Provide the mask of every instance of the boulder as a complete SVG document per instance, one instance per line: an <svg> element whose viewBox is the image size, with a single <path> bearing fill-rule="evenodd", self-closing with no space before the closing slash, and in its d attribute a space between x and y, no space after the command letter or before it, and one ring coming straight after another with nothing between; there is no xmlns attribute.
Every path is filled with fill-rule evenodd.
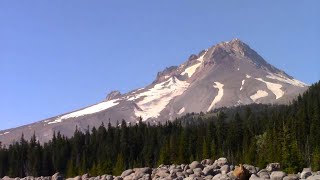
<svg viewBox="0 0 320 180"><path fill-rule="evenodd" d="M114 177L112 175L108 175L104 178L107 180L114 180Z"/></svg>
<svg viewBox="0 0 320 180"><path fill-rule="evenodd" d="M158 171L155 175L157 177L164 178L169 176L170 175L168 170L162 170Z"/></svg>
<svg viewBox="0 0 320 180"><path fill-rule="evenodd" d="M131 169L129 169L124 171L123 171L121 175L122 179L123 178L130 175L131 174L135 172Z"/></svg>
<svg viewBox="0 0 320 180"><path fill-rule="evenodd" d="M310 176L312 176L312 173L311 168L304 168L300 175L301 180L302 179L306 179Z"/></svg>
<svg viewBox="0 0 320 180"><path fill-rule="evenodd" d="M281 171L273 171L271 174L270 178L272 179L270 180L282 180L287 174L285 172Z"/></svg>
<svg viewBox="0 0 320 180"><path fill-rule="evenodd" d="M87 173L88 174L83 174L81 177L82 180L88 180L89 178L89 174Z"/></svg>
<svg viewBox="0 0 320 180"><path fill-rule="evenodd" d="M201 164L204 165L212 165L213 164L213 160L209 159L205 159L201 161Z"/></svg>
<svg viewBox="0 0 320 180"><path fill-rule="evenodd" d="M283 180L299 180L299 179L298 175L292 174L289 175L283 178Z"/></svg>
<svg viewBox="0 0 320 180"><path fill-rule="evenodd" d="M226 158L222 157L223 158L220 158L214 162L217 164L217 166L221 167L228 164L228 162Z"/></svg>
<svg viewBox="0 0 320 180"><path fill-rule="evenodd" d="M245 164L243 165L245 169L249 170L250 174L256 174L257 172L257 171L256 167L251 165Z"/></svg>
<svg viewBox="0 0 320 180"><path fill-rule="evenodd" d="M233 173L233 177L234 175L237 179L242 180L248 180L250 178L250 174L248 170L245 168L244 167L241 163L240 166L235 168L234 172Z"/></svg>
<svg viewBox="0 0 320 180"><path fill-rule="evenodd" d="M230 169L229 165L223 165L220 169L222 174L227 174L230 170Z"/></svg>
<svg viewBox="0 0 320 180"><path fill-rule="evenodd" d="M220 180L222 175L223 174L219 174L215 175L212 179L213 180Z"/></svg>
<svg viewBox="0 0 320 180"><path fill-rule="evenodd" d="M251 180L266 180L263 178L259 177L255 174L252 174L250 178L248 179Z"/></svg>
<svg viewBox="0 0 320 180"><path fill-rule="evenodd" d="M69 178L66 180L81 180L81 177L79 176L77 176L73 178Z"/></svg>
<svg viewBox="0 0 320 180"><path fill-rule="evenodd" d="M10 178L9 176L5 176L1 179L4 180L13 180L15 178Z"/></svg>
<svg viewBox="0 0 320 180"><path fill-rule="evenodd" d="M310 176L306 179L309 180L320 180L320 175L313 175L315 176Z"/></svg>
<svg viewBox="0 0 320 180"><path fill-rule="evenodd" d="M193 174L194 173L192 169L187 169L185 172L188 174Z"/></svg>
<svg viewBox="0 0 320 180"><path fill-rule="evenodd" d="M260 178L269 179L270 179L270 173L265 169L260 170L258 173L257 173Z"/></svg>
<svg viewBox="0 0 320 180"><path fill-rule="evenodd" d="M270 172L275 171L279 171L281 167L280 164L281 163L269 163L266 168L266 170Z"/></svg>
<svg viewBox="0 0 320 180"><path fill-rule="evenodd" d="M215 175L213 169L213 167L209 166L206 167L202 170L204 171L202 171L205 176L212 175L212 176Z"/></svg>
<svg viewBox="0 0 320 180"><path fill-rule="evenodd" d="M146 168L138 168L134 169L135 173L134 174L134 178L137 179L141 178L148 174L150 175L152 173L152 169L148 167L144 167Z"/></svg>
<svg viewBox="0 0 320 180"><path fill-rule="evenodd" d="M58 172L54 174L51 179L54 180L63 180L63 178L60 174L59 172Z"/></svg>
<svg viewBox="0 0 320 180"><path fill-rule="evenodd" d="M189 166L191 170L198 168L199 168L203 169L203 165L197 161L193 161Z"/></svg>

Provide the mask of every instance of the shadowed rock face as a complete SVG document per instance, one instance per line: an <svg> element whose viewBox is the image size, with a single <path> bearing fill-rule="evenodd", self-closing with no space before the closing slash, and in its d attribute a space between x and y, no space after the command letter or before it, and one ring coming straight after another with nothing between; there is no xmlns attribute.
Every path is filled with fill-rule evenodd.
<svg viewBox="0 0 320 180"><path fill-rule="evenodd" d="M16 128L0 131L0 139L5 145L20 139L22 132L28 140L34 133L40 142L45 142L51 139L53 132L58 131L67 136L71 136L77 126L82 131L89 127L98 126L102 123L106 124L110 121L114 125L119 121L124 119L129 123L136 123L140 116L144 121L157 122L163 122L167 120L172 120L189 112L206 112L221 107L227 107L255 103L287 103L308 88L306 84L294 79L283 71L276 68L268 63L256 52L237 38L228 42L223 42L202 51L196 55L192 55L182 64L178 66L172 66L157 74L156 80L149 85L145 87L123 94L117 91L111 92L104 101L85 108L40 121L35 123Z"/></svg>

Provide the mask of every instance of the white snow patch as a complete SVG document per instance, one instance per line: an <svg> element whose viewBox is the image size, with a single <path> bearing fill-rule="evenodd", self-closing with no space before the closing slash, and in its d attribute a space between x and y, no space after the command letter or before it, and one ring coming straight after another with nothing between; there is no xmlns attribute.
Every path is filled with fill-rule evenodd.
<svg viewBox="0 0 320 180"><path fill-rule="evenodd" d="M247 74L246 73L246 78L251 78L251 76Z"/></svg>
<svg viewBox="0 0 320 180"><path fill-rule="evenodd" d="M188 87L189 85L190 84L184 81L181 81L175 77L171 77L170 79L161 83L157 84L152 88L148 90L147 91L137 95L136 99L141 98L139 97L144 97L143 99L138 102L137 103L137 104L141 110L135 109L135 115L138 117L142 117L144 121L150 118L155 118L159 116L161 111L169 104L170 100L177 96L181 95Z"/></svg>
<svg viewBox="0 0 320 180"><path fill-rule="evenodd" d="M206 51L202 56L197 59L198 63L195 64L185 69L185 71L181 73L182 76L186 74L187 74L189 78L196 72L197 68L201 65L204 60L204 57L207 52L207 49Z"/></svg>
<svg viewBox="0 0 320 180"><path fill-rule="evenodd" d="M308 86L308 85L302 82L295 79L290 79L281 75L275 74L268 73L270 74L266 76L268 78L278 80L282 82L283 82L296 86L300 87L304 87Z"/></svg>
<svg viewBox="0 0 320 180"><path fill-rule="evenodd" d="M241 68L236 69L239 71L240 69Z"/></svg>
<svg viewBox="0 0 320 180"><path fill-rule="evenodd" d="M184 111L185 113L185 108L184 107L180 109L178 113L179 115L183 113Z"/></svg>
<svg viewBox="0 0 320 180"><path fill-rule="evenodd" d="M253 95L249 97L255 102L257 99L268 96L268 93L267 92L262 90L259 90Z"/></svg>
<svg viewBox="0 0 320 180"><path fill-rule="evenodd" d="M2 135L1 133L0 136L11 133L8 131L6 133L5 131Z"/></svg>
<svg viewBox="0 0 320 180"><path fill-rule="evenodd" d="M73 118L90 114L96 113L110 108L114 106L119 104L119 102L116 102L120 99L115 99L107 101L106 101L86 108L81 110L64 115L60 117L59 117L53 121L47 123L50 124L58 123L62 122L62 120L66 119Z"/></svg>
<svg viewBox="0 0 320 180"><path fill-rule="evenodd" d="M210 111L220 100L221 102L222 96L223 98L224 91L223 89L224 85L218 82L215 82L215 85L213 85L214 88L218 88L218 93L217 95L212 102L207 111Z"/></svg>
<svg viewBox="0 0 320 180"><path fill-rule="evenodd" d="M268 89L273 92L273 93L276 97L276 99L277 99L281 98L284 94L284 91L281 90L282 86L283 85L278 84L265 81L263 79L259 78L255 78L255 79L260 81L266 83Z"/></svg>
<svg viewBox="0 0 320 180"><path fill-rule="evenodd" d="M243 86L245 82L245 80L242 80L242 84L240 88L240 92L243 88Z"/></svg>
<svg viewBox="0 0 320 180"><path fill-rule="evenodd" d="M131 101L132 101L136 99L136 97L135 96L131 96L126 100Z"/></svg>

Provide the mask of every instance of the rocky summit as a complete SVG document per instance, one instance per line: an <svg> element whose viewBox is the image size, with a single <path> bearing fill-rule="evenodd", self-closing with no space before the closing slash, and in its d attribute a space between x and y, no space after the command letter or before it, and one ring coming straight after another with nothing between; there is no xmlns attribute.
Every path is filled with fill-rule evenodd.
<svg viewBox="0 0 320 180"><path fill-rule="evenodd" d="M244 164L240 164L239 166L231 165L226 158L220 158L216 160L207 159L200 161L202 162L194 161L189 164L183 164L161 165L157 168L153 168L147 167L130 169L123 171L120 176L104 175L92 177L88 174L71 178L64 178L62 174L57 173L50 177L33 177L17 178L3 177L2 180L65 180L63 179L72 180L300 180L298 179L316 180L320 180L320 172L312 172L310 168L304 168L301 173L295 174L288 174L281 170L281 167L279 163L269 163L265 169L261 169L252 165Z"/></svg>
<svg viewBox="0 0 320 180"><path fill-rule="evenodd" d="M114 125L123 119L129 123L136 123L140 116L143 121L148 121L154 123L172 120L187 113L194 112L207 112L220 107L226 107L250 104L252 103L277 104L287 103L308 88L306 84L295 79L283 71L271 65L256 52L246 44L238 39L234 39L228 42L223 42L203 50L196 54L192 54L184 63L178 66L169 67L158 73L156 78L151 84L124 94L117 91L112 91L102 102L68 113L63 114L31 124L16 128L0 131L0 141L4 144L9 144L20 139L22 132L27 140L35 133L37 140L43 143L50 140L54 131L69 137L72 136L76 128L84 131L88 127L98 126L103 123L107 124L109 121Z"/></svg>

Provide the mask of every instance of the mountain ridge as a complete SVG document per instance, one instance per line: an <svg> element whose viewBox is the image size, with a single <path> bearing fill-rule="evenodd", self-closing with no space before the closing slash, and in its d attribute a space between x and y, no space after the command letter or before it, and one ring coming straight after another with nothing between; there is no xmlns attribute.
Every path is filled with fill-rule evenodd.
<svg viewBox="0 0 320 180"><path fill-rule="evenodd" d="M305 91L308 87L306 84L294 79L283 71L270 64L248 45L238 39L234 39L227 42L222 42L201 51L196 55L192 54L185 62L178 66L171 66L157 73L157 76L153 82L145 87L122 94L118 91L111 91L104 101L67 113L66 113L31 124L8 130L0 131L0 141L8 143L19 138L22 132L28 138L35 132L38 139L42 142L44 142L50 139L54 131L59 131L66 136L70 136L77 126L82 131L89 126L97 126L104 122L110 121L114 125L123 118L129 123L137 122L140 117L145 121L156 122L163 122L167 120L173 120L178 117L189 112L204 112L209 111L215 108L235 106L243 104L260 103L268 104L279 103L287 103L299 94Z"/></svg>

